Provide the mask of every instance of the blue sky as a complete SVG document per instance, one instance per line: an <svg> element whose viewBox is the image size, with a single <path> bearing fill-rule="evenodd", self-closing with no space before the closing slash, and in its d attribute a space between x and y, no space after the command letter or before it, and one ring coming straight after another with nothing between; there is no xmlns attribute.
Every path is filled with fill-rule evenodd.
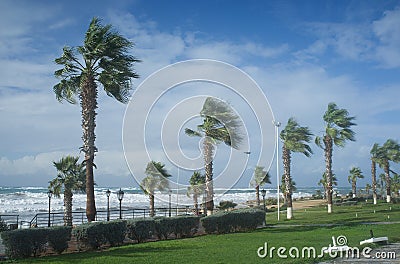
<svg viewBox="0 0 400 264"><path fill-rule="evenodd" d="M7 186L44 186L56 174L51 162L66 154L80 155L78 149L81 145L80 110L78 106L58 103L51 90L57 80L52 76L57 67L52 61L61 54L63 45L80 45L92 17L97 16L116 27L120 33L135 42L134 55L144 61L135 67L141 78L132 82L135 88L152 73L172 63L190 59L208 59L219 60L236 66L251 76L259 85L267 97L276 118L284 124L293 115L301 125L309 126L315 135L321 135L323 128L322 116L329 102L335 102L357 118L355 130L357 141L348 143L344 149L335 149L333 167L341 186L347 186L348 171L353 166L359 166L367 179L360 182L361 187L370 179L369 151L374 142L381 144L389 138L399 140L400 130L400 31L400 1L392 1L165 1L14 1L2 0L0 4L0 139L0 185ZM121 132L126 107L102 94L99 99L97 123L97 144L99 151L96 160L98 168L95 173L99 186L131 186L133 181L124 159ZM299 186L314 186L324 170L323 152L313 144L314 155L309 159L300 155L293 155L293 177ZM257 159L250 154L247 168L240 182L242 186L247 186ZM156 112L168 111L173 104L174 94L167 96ZM182 135L182 142L193 143ZM273 165L270 172L275 176L275 170ZM192 91L205 92L194 87ZM399 165L394 165L395 170L400 171ZM249 126L250 133L257 135ZM228 150L221 147L223 154ZM177 172L171 167L172 175ZM244 113L245 119L251 115ZM217 171L222 169L216 164Z"/></svg>

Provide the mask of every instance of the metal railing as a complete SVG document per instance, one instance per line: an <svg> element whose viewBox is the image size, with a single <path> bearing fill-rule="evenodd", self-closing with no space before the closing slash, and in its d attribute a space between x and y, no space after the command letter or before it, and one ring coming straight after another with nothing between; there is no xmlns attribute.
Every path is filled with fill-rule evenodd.
<svg viewBox="0 0 400 264"><path fill-rule="evenodd" d="M109 219L112 220L120 219L120 213L122 219L146 218L150 217L150 209L131 208L129 209L122 209L121 211L118 209L105 210L97 210L95 221L107 221L107 216L109 212ZM39 213L34 216L31 221L21 221L21 226L30 227L41 227L56 226L60 226L64 225L64 219L65 215L64 212L51 212L49 213ZM192 213L191 209L187 206L188 207L161 208L155 208L155 216L162 216L166 217L170 216L187 215ZM87 222L86 213L85 211L72 211L72 225L79 225Z"/></svg>
<svg viewBox="0 0 400 264"><path fill-rule="evenodd" d="M13 230L18 228L19 219L19 215L5 214L0 214L0 221L4 221L7 225L8 229Z"/></svg>

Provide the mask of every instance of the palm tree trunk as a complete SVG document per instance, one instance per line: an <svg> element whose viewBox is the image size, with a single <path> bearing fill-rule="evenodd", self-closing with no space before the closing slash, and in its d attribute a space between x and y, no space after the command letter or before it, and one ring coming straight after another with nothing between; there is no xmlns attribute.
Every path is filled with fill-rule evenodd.
<svg viewBox="0 0 400 264"><path fill-rule="evenodd" d="M376 183L376 162L373 160L371 160L371 170L372 180L372 184L373 198L374 204L377 204L377 200Z"/></svg>
<svg viewBox="0 0 400 264"><path fill-rule="evenodd" d="M325 135L324 139L325 149L325 153L326 173L326 185L327 183L326 189L327 201L328 213L332 213L332 203L333 205L332 196L332 161L333 145L331 136Z"/></svg>
<svg viewBox="0 0 400 264"><path fill-rule="evenodd" d="M198 199L198 194L199 193L195 192L193 194L194 205L195 209L195 214L198 215L199 215Z"/></svg>
<svg viewBox="0 0 400 264"><path fill-rule="evenodd" d="M154 194L150 192L149 194L150 206L150 217L154 217L155 215L154 200Z"/></svg>
<svg viewBox="0 0 400 264"><path fill-rule="evenodd" d="M290 171L291 155L291 154L290 150L285 147L285 144L282 149L283 149L282 154L283 164L284 170L285 188L286 186L284 198L285 197L286 198L287 208L287 219L293 219L292 195L291 185L292 186Z"/></svg>
<svg viewBox="0 0 400 264"><path fill-rule="evenodd" d="M257 205L259 208L260 204L259 189L259 185L258 185L255 187L256 191L256 199Z"/></svg>
<svg viewBox="0 0 400 264"><path fill-rule="evenodd" d="M83 137L82 135L83 144L82 149L85 154L86 170L86 193L87 197L86 206L86 213L88 221L90 222L95 220L96 212L95 202L94 187L94 176L93 172L95 151L97 153L97 149L95 146L95 129L96 125L95 121L97 104L97 88L93 76L89 75L85 80L82 86L82 91L80 95L81 104L82 112L82 121Z"/></svg>
<svg viewBox="0 0 400 264"><path fill-rule="evenodd" d="M72 226L72 198L73 194L71 190L65 190L64 193L64 204L65 208L64 215L64 225L67 226Z"/></svg>
<svg viewBox="0 0 400 264"><path fill-rule="evenodd" d="M356 196L356 182L354 179L352 182L352 188L353 198L357 197Z"/></svg>
<svg viewBox="0 0 400 264"><path fill-rule="evenodd" d="M213 194L214 196L213 187L213 146L208 137L206 137L204 141L204 153L205 165L206 181L205 185L206 193L206 201L207 215L211 215L213 212L214 207Z"/></svg>
<svg viewBox="0 0 400 264"><path fill-rule="evenodd" d="M384 168L386 184L386 199L387 203L390 203L391 201L391 185L390 187L391 182L389 166L389 161L387 160L385 160Z"/></svg>

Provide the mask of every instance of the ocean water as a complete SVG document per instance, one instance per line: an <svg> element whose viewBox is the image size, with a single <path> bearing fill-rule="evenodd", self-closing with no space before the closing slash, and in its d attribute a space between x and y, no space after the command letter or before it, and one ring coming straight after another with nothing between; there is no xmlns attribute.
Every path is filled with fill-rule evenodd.
<svg viewBox="0 0 400 264"><path fill-rule="evenodd" d="M19 215L19 219L23 221L29 221L38 213L48 212L48 199L46 187L0 187L0 215L9 214L14 214ZM244 206L248 200L255 200L255 190L246 188L228 190L224 189L215 189L215 196L214 201L217 206L221 200L228 200ZM124 209L137 208L148 208L149 204L148 196L144 194L140 188L130 187L122 188L125 194L121 204ZM177 190L172 190L171 197L171 202L173 207L192 206L193 202L191 198L186 195L186 189L181 189ZM96 206L97 210L107 210L107 197L105 193L108 188L100 187L95 187ZM317 191L323 189L316 187L298 187L296 192L293 195L294 198L309 197ZM84 210L86 205L86 195L81 193L77 193L73 195L73 210ZM166 192L162 193L158 192L155 196L155 207L168 207L169 201L169 193ZM58 198L53 196L51 200L51 212L62 212L64 208L63 196ZM110 199L110 209L119 209L119 203L116 193L120 188L109 188L111 192ZM267 189L266 197L276 197L276 189ZM348 188L337 188L336 190L342 194L346 194L351 190ZM202 202L201 197L198 202Z"/></svg>

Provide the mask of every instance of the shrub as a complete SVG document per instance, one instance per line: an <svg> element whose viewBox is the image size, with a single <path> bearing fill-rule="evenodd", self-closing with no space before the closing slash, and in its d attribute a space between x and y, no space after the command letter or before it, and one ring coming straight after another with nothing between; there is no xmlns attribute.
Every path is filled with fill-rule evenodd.
<svg viewBox="0 0 400 264"><path fill-rule="evenodd" d="M47 235L48 233L46 229L42 228L37 228L33 229L22 229L10 231L5 231L0 234L3 240L3 243L6 249L6 253L8 257L13 258L24 258L32 256L36 256L40 253L46 251Z"/></svg>
<svg viewBox="0 0 400 264"><path fill-rule="evenodd" d="M2 220L0 216L0 233L4 231L8 230L7 224L3 219Z"/></svg>
<svg viewBox="0 0 400 264"><path fill-rule="evenodd" d="M237 204L231 201L220 201L218 208L221 210L226 210L235 208L237 205Z"/></svg>
<svg viewBox="0 0 400 264"><path fill-rule="evenodd" d="M228 212L219 212L209 216L205 217L200 220L207 234L208 233L215 233L219 234L240 231L246 231L255 229L258 226L264 224L265 214L262 210L254 209L241 209L237 210Z"/></svg>
<svg viewBox="0 0 400 264"><path fill-rule="evenodd" d="M61 227L55 227L48 229L48 235L47 239L49 243L49 244L53 249L55 251L59 254L60 254L65 250L68 248L68 241L70 241L71 237L71 233L72 227L68 226L63 226Z"/></svg>
<svg viewBox="0 0 400 264"><path fill-rule="evenodd" d="M73 229L73 234L76 238L79 243L79 246L83 245L88 246L93 249L98 249L99 247L108 243L112 246L122 244L125 238L126 230L126 221L120 220L108 222L100 222L84 224L77 227Z"/></svg>
<svg viewBox="0 0 400 264"><path fill-rule="evenodd" d="M158 218L155 218L155 228L158 239L166 239L174 232L175 226L174 228L175 222L175 217L162 217Z"/></svg>
<svg viewBox="0 0 400 264"><path fill-rule="evenodd" d="M127 236L131 239L137 240L138 243L144 242L146 240L152 237L156 232L155 227L155 223L154 219L136 219L132 220L128 220L127 223Z"/></svg>
<svg viewBox="0 0 400 264"><path fill-rule="evenodd" d="M176 238L191 237L196 233L199 226L199 216L179 216L177 217L163 217L155 219L155 225L156 233L159 239L167 239L170 235L174 234Z"/></svg>

